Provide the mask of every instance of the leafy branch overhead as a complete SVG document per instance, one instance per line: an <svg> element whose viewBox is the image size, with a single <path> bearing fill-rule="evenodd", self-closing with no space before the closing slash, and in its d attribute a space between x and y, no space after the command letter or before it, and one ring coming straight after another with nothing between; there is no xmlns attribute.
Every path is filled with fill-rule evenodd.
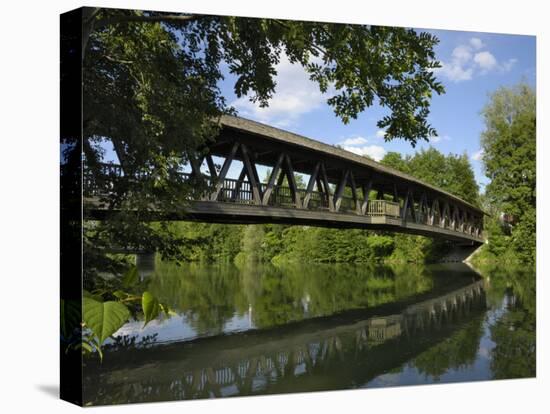
<svg viewBox="0 0 550 414"><path fill-rule="evenodd" d="M432 70L440 66L433 49L438 42L434 35L405 28L220 16L174 14L121 10L87 9L89 17L86 21L90 37L87 42L85 65L94 72L97 86L125 86L126 93L117 96L134 102L142 116L141 120L155 130L151 137L158 136L172 141L184 134L189 141L195 131L181 122L179 134L173 123L184 119L173 114L195 113L198 126L210 115L228 110L217 84L223 79L222 66L226 63L230 73L236 76L234 91L238 97L246 96L261 106L267 106L276 90L276 66L284 53L292 63L302 65L323 92L333 91L326 100L345 124L377 102L390 111L378 122L378 126L387 130L386 139L403 138L413 144L437 133L427 121L432 93L444 93L443 87L436 79ZM188 104L184 106L173 106L179 102ZM116 128L127 134L130 130Z"/></svg>

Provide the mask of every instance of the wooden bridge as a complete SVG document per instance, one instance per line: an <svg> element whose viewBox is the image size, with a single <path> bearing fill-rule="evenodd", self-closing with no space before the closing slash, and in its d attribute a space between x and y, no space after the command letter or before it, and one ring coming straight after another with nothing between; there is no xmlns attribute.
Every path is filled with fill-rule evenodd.
<svg viewBox="0 0 550 414"><path fill-rule="evenodd" d="M218 137L207 145L202 155L190 156L191 171L181 176L200 187L201 191L188 201L184 216L163 211L165 219L206 221L228 223L282 223L344 228L360 228L408 233L443 238L457 242L483 243L483 210L445 191L362 156L295 134L239 117L223 116L221 120L221 131ZM107 208L98 202L99 196L108 190L113 181L125 176L122 167L114 164L102 164L101 173L106 178L99 187L90 180L85 178L85 212L88 216L101 219L107 213ZM266 182L261 182L258 173L258 166L271 168ZM306 188L299 188L296 182L295 172L308 177ZM228 178L230 167L239 164L240 172L237 178ZM215 159L224 160L217 167Z"/></svg>
<svg viewBox="0 0 550 414"><path fill-rule="evenodd" d="M300 325L300 333L259 331L245 335L218 336L190 342L157 344L149 350L139 349L141 353L150 352L150 358L137 364L129 351L123 348L113 352L129 353L126 362L105 369L106 377L89 379L91 392L100 395L123 395L133 401L140 401L201 398L256 394L311 391L313 386L322 391L357 387L394 368L448 337L474 315L482 313L486 308L484 281L480 280L439 296L408 305L398 313L376 316L357 320L353 318L345 325L341 317L337 327L328 327L311 322L312 328ZM316 376L322 377L325 381L313 381ZM117 359L109 356L104 363Z"/></svg>

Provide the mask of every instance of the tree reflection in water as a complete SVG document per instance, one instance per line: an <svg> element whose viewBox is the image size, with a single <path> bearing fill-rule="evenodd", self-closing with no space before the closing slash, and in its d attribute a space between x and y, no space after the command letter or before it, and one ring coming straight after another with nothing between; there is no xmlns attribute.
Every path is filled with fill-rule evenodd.
<svg viewBox="0 0 550 414"><path fill-rule="evenodd" d="M151 280L150 289L180 313L196 332L208 337L162 343L157 338L119 339L106 348L105 362L87 361L85 371L85 399L91 404L104 404L340 389L381 385L390 374L394 385L425 382L534 376L535 371L534 310L534 285L529 288L530 272L511 278L494 269L488 272L485 279L476 281L477 274L463 265L395 268L369 268L354 266L287 266L280 268L260 266L229 267L197 265L177 268L161 263L155 278ZM251 318L253 331L223 335L234 315ZM489 364L479 363L487 354L484 347L490 341Z"/></svg>

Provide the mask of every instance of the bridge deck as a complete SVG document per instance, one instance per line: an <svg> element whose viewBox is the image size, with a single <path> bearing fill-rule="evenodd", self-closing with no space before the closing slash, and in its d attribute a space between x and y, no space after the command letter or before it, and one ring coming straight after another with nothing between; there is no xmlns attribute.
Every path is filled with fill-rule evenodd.
<svg viewBox="0 0 550 414"><path fill-rule="evenodd" d="M224 203L208 201L194 201L186 210L188 214L188 219L221 223L249 224L264 223L295 224L337 228L354 228L397 232L432 237L440 237L454 241L469 241L482 244L483 239L481 235L470 234L450 227L433 226L426 223L419 223L407 221L398 216L377 214L373 215L367 214L361 215L351 212L334 213L327 210L308 210L285 207L260 206L232 203Z"/></svg>

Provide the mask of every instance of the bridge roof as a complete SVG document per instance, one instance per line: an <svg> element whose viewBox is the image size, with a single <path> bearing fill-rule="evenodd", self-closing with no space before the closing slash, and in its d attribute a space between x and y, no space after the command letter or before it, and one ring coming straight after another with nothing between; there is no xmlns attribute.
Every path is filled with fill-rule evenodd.
<svg viewBox="0 0 550 414"><path fill-rule="evenodd" d="M412 176L363 156L358 155L340 148L297 134L251 120L240 117L227 115L222 115L220 122L223 127L239 130L251 134L258 135L273 141L297 146L331 157L363 166L382 174L399 177L402 181L409 182L441 194L483 214L487 214L483 210L460 198L442 189L422 181Z"/></svg>

